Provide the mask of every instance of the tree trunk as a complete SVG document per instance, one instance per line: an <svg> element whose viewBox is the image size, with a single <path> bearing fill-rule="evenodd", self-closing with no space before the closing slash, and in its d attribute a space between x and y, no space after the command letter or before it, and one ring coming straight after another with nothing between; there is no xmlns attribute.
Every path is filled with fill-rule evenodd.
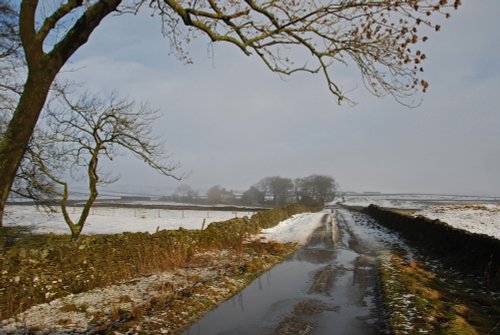
<svg viewBox="0 0 500 335"><path fill-rule="evenodd" d="M25 152L37 122L38 118L45 103L54 76L44 71L39 71L38 75L30 75L24 87L24 90L17 107L9 124L6 132L0 143L0 227L2 226L4 210L7 199L18 168Z"/></svg>

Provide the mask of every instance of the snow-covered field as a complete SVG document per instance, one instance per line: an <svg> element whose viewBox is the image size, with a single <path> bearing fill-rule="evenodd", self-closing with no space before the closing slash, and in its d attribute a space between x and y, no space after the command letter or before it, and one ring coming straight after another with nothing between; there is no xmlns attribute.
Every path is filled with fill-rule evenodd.
<svg viewBox="0 0 500 335"><path fill-rule="evenodd" d="M223 221L236 217L251 216L252 212L215 211L209 210L171 210L159 209L125 208L93 207L83 230L83 234L109 234L125 232L154 232L158 229L177 229L181 227L187 229L201 229L205 220L205 226L212 222ZM48 213L33 206L18 206L7 206L4 220L5 226L26 226L32 228L32 233L46 233L50 232L60 234L70 232L60 212ZM83 208L75 207L69 209L70 214L75 221Z"/></svg>
<svg viewBox="0 0 500 335"><path fill-rule="evenodd" d="M417 210L414 215L421 215L433 219L438 219L456 228L476 233L489 235L494 237L500 239L500 198L491 196L430 195L420 194L362 194L348 193L340 196L331 203L332 205L339 204L349 206L367 207L371 204L387 208Z"/></svg>
<svg viewBox="0 0 500 335"><path fill-rule="evenodd" d="M202 208L205 207L210 208L217 207L221 208L228 207L242 209L254 208L259 210L263 206L253 206L230 204L202 204L186 202L180 202L157 200L130 200L116 199L113 201L108 200L104 201L97 200L94 204L101 204L112 205L113 203L131 205L136 205L140 206L144 205L149 206L189 206L193 207L194 206ZM83 204L85 199L80 203Z"/></svg>
<svg viewBox="0 0 500 335"><path fill-rule="evenodd" d="M420 215L432 219L438 219L456 228L466 230L474 233L490 235L500 240L500 205L488 204L482 205L455 205L437 206L414 213L414 215Z"/></svg>
<svg viewBox="0 0 500 335"><path fill-rule="evenodd" d="M281 243L292 242L302 245L306 243L312 232L319 226L324 215L330 212L328 211L322 211L324 212L310 213L305 213L297 214L286 220L271 228L262 230L261 236L268 240L274 240Z"/></svg>
<svg viewBox="0 0 500 335"><path fill-rule="evenodd" d="M372 196L360 194L354 195L343 195L335 199L330 205L334 205L338 204L347 206L358 207L367 207L372 204L382 207L395 208L420 208L420 205L414 201L405 199L396 199L379 196Z"/></svg>
<svg viewBox="0 0 500 335"><path fill-rule="evenodd" d="M434 205L468 204L495 203L500 203L500 197L484 196L443 195L425 194L384 194L346 193L336 198L331 204L340 204L348 206L353 206L366 207L371 204L387 208L410 209L427 209Z"/></svg>

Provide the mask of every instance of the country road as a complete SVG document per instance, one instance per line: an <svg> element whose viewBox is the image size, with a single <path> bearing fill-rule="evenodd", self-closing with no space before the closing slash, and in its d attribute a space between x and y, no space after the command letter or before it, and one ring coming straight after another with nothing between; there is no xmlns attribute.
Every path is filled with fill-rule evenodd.
<svg viewBox="0 0 500 335"><path fill-rule="evenodd" d="M385 333L384 317L380 307L378 286L375 262L375 255L383 249L383 244L376 240L363 224L362 214L352 215L350 211L343 209L334 209L332 214L325 214L319 227L314 231L306 245L283 262L262 275L238 294L207 314L184 333L189 335L232 334L295 334L368 335Z"/></svg>

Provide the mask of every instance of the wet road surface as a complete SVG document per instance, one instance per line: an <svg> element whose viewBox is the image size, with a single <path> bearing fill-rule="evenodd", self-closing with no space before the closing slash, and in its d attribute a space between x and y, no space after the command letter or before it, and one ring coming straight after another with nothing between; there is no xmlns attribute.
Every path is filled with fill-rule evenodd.
<svg viewBox="0 0 500 335"><path fill-rule="evenodd" d="M261 276L235 296L219 306L190 327L184 334L194 335L229 334L277 334L281 335L290 334L368 335L384 333L384 325L378 304L377 278L375 264L375 256L381 247L366 234L362 234L363 228L347 210L336 210L336 220L326 212L321 224L313 233L306 245L283 262Z"/></svg>

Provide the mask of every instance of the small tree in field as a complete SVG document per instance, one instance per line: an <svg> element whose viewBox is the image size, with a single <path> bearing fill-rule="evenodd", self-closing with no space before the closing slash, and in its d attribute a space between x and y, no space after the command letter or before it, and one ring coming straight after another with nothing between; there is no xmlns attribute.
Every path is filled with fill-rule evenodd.
<svg viewBox="0 0 500 335"><path fill-rule="evenodd" d="M76 240L82 232L91 208L99 193L97 188L100 184L113 182L113 179L105 178L99 168L100 161L104 158L111 160L118 154L123 151L131 153L161 174L178 179L173 173L178 165L165 162L168 158L162 151L162 143L152 135L152 124L157 118L157 113L145 104L137 105L134 101L127 99L120 99L113 95L107 100L86 94L74 101L65 93L61 90L58 97L59 104L55 107L48 105L46 119L47 129L38 132L34 142L36 146L30 157L32 164L52 182L59 187L52 189L52 194L59 198L61 210L65 220L71 231L72 240ZM89 195L85 203L81 214L76 221L70 217L67 208L69 194L68 171L70 176L78 176L84 170L88 185Z"/></svg>

